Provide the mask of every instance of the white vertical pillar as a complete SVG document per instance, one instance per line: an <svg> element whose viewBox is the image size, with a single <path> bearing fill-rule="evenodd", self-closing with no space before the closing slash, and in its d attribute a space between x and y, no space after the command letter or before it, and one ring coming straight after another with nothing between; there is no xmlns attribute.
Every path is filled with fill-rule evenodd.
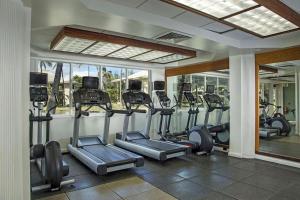
<svg viewBox="0 0 300 200"><path fill-rule="evenodd" d="M25 8L20 0L0 0L0 25L1 29L0 34L0 88L1 94L0 103L1 107L0 118L0 161L1 165L0 170L0 200L29 200L30 198L29 142L28 123L28 111L29 99L28 95L29 81L30 45L30 20L31 12L29 8Z"/></svg>
<svg viewBox="0 0 300 200"><path fill-rule="evenodd" d="M295 118L296 122L295 133L296 135L300 135L300 108L299 110L300 106L300 100L299 96L300 92L300 71L297 67L296 69L295 76L295 99L296 97L295 102Z"/></svg>
<svg viewBox="0 0 300 200"><path fill-rule="evenodd" d="M230 133L230 146L229 155L237 157L252 158L255 156L255 56L252 54L248 54L246 55L230 56L229 60L230 66Z"/></svg>

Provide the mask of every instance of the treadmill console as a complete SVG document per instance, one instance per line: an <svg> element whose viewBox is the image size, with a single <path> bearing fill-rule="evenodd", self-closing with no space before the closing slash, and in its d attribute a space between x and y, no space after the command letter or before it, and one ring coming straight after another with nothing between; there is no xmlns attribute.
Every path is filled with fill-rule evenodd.
<svg viewBox="0 0 300 200"><path fill-rule="evenodd" d="M131 105L147 105L151 107L153 107L153 105L150 95L143 92L137 92L129 91L124 93L123 92L122 97L124 102L127 109L131 109Z"/></svg>
<svg viewBox="0 0 300 200"><path fill-rule="evenodd" d="M203 96L203 97L207 104L209 108L209 110L219 109L224 107L223 102L220 96L219 96L215 94L208 93L204 95Z"/></svg>
<svg viewBox="0 0 300 200"><path fill-rule="evenodd" d="M48 102L48 94L47 87L30 87L30 101L35 102Z"/></svg>
<svg viewBox="0 0 300 200"><path fill-rule="evenodd" d="M195 97L194 96L191 92L184 92L184 95L186 99L187 99L189 103L195 103L196 101Z"/></svg>
<svg viewBox="0 0 300 200"><path fill-rule="evenodd" d="M106 105L109 107L111 107L107 105L111 105L110 99L108 93L102 91L98 89L91 89L81 88L73 93L74 101L75 103L79 103L85 105Z"/></svg>
<svg viewBox="0 0 300 200"><path fill-rule="evenodd" d="M169 98L165 92L166 91L156 91L156 94L159 100L162 104L169 104L171 100Z"/></svg>

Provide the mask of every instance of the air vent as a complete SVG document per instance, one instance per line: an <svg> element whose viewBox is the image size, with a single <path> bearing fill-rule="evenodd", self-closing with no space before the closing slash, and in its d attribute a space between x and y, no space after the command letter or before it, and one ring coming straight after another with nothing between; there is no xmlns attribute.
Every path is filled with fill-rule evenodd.
<svg viewBox="0 0 300 200"><path fill-rule="evenodd" d="M155 38L156 40L172 43L178 43L182 41L187 40L191 38L192 38L191 35L186 34L184 33L172 31L173 32L168 32L163 34L156 37Z"/></svg>

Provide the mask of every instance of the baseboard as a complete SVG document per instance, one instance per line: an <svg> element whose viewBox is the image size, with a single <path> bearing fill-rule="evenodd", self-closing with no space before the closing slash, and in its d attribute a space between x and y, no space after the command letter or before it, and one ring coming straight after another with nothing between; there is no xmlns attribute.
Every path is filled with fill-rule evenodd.
<svg viewBox="0 0 300 200"><path fill-rule="evenodd" d="M234 152L230 152L229 150L228 155L232 157L243 158L241 153Z"/></svg>
<svg viewBox="0 0 300 200"><path fill-rule="evenodd" d="M298 162L291 161L283 159L271 157L257 154L255 156L256 160L257 159L266 161L275 163L289 166L293 167L300 168L300 163Z"/></svg>
<svg viewBox="0 0 300 200"><path fill-rule="evenodd" d="M247 155L235 152L229 152L228 155L232 157L242 158L249 159L254 159L255 157L255 155Z"/></svg>

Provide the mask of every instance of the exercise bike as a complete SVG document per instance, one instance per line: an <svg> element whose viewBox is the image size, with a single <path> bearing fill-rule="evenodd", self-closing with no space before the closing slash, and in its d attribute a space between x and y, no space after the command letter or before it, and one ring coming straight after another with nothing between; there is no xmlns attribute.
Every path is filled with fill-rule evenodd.
<svg viewBox="0 0 300 200"><path fill-rule="evenodd" d="M30 84L32 85L30 88L30 100L34 109L34 110L30 109L30 113L29 117L30 123L29 129L30 135L30 161L35 162L41 174L43 183L44 184L31 187L31 192L36 192L42 190L48 190L55 191L60 189L64 185L73 183L76 181L73 179L67 180L63 180L63 177L69 175L69 166L63 161L61 152L60 145L57 141L49 141L50 125L50 121L53 119L50 113L57 107L57 103L51 108L47 111L46 116L42 114L43 110L47 105L48 100L47 81L47 74L31 73L30 76ZM37 122L37 143L33 145L33 128L34 122ZM46 139L44 144L43 140L43 135L42 126L43 122L46 122ZM37 115L34 114L37 109Z"/></svg>

